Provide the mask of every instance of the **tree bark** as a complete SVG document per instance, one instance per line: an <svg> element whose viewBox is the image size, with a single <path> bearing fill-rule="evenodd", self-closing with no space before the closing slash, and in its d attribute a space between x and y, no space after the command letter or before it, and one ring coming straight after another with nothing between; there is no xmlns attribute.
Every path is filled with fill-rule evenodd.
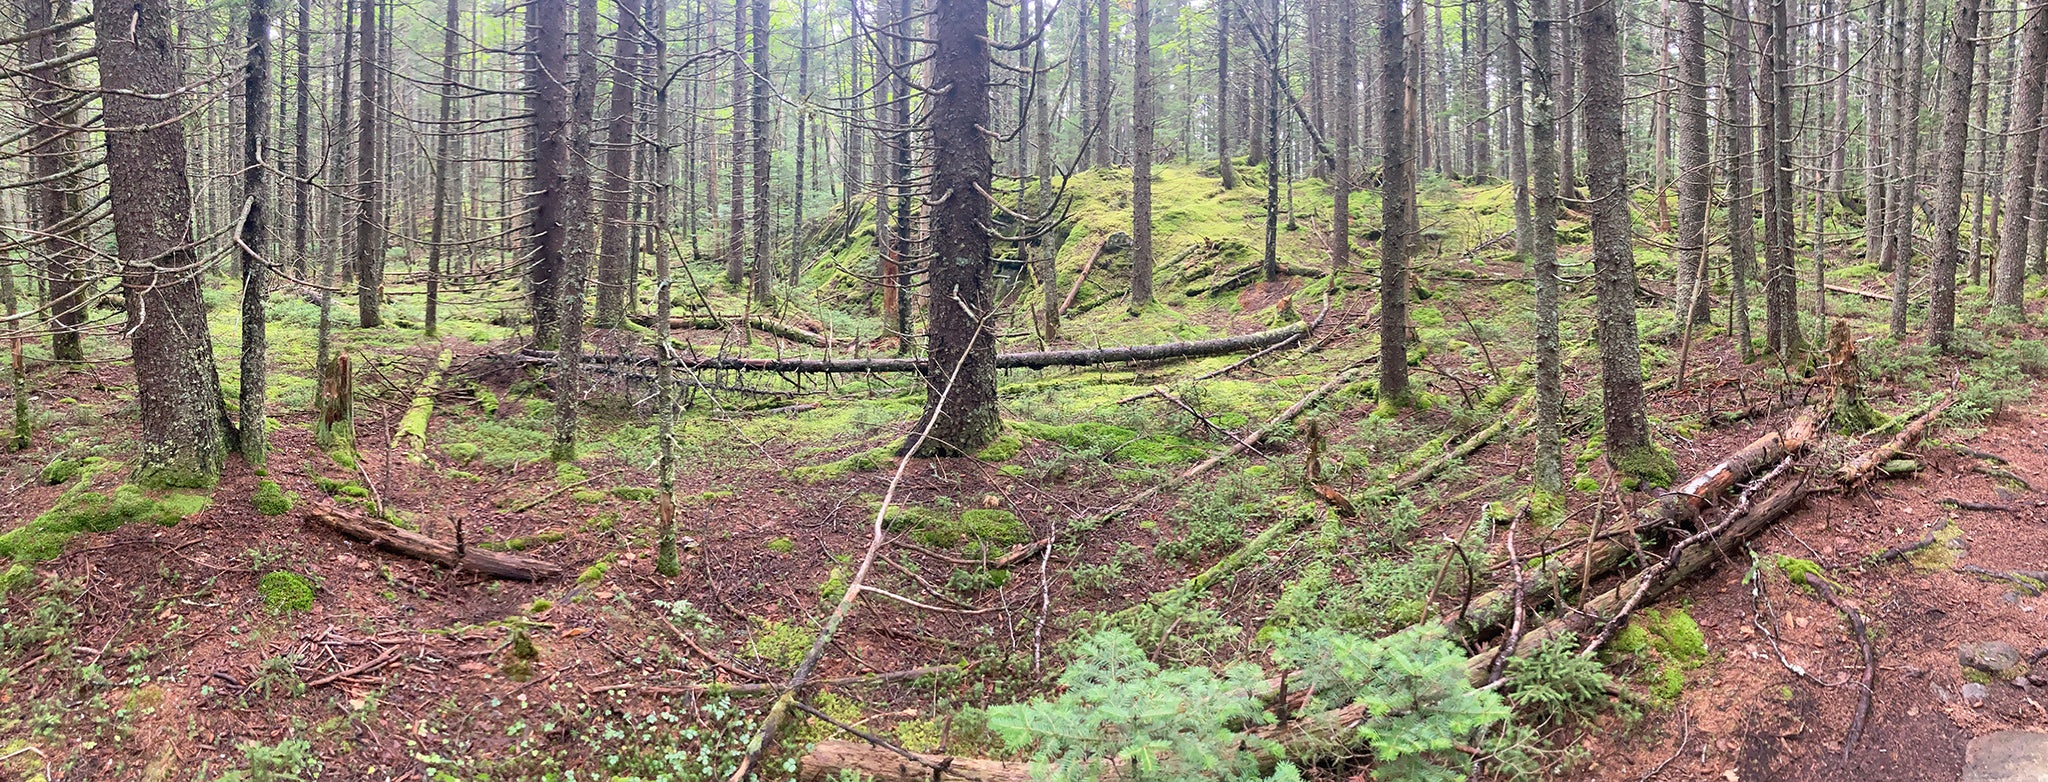
<svg viewBox="0 0 2048 782"><path fill-rule="evenodd" d="M1936 167L1937 177L1934 220L1936 233L1934 245L1933 287L1929 317L1929 344L1938 350L1949 351L1955 322L1956 277L1961 253L1960 230L1965 157L1969 139L1968 117L1971 106L1979 9L1979 0L1957 0L1951 18L1951 27L1946 53L1940 60L1944 72L1942 104L1942 147Z"/></svg>
<svg viewBox="0 0 2048 782"><path fill-rule="evenodd" d="M1346 0L1340 0L1334 36L1337 48L1336 85L1334 89L1335 145L1335 162L1331 184L1333 207L1330 247L1330 269L1333 274L1349 268L1351 255L1351 215L1350 196L1354 187L1355 173L1352 162L1352 152L1355 141L1355 101L1357 80L1356 3Z"/></svg>
<svg viewBox="0 0 2048 782"><path fill-rule="evenodd" d="M1155 134L1153 100L1150 0L1135 0L1133 15L1133 112L1134 140L1132 154L1132 260L1130 309L1134 314L1149 305L1153 297L1153 243L1151 167Z"/></svg>
<svg viewBox="0 0 2048 782"><path fill-rule="evenodd" d="M753 185L752 283L750 294L757 307L768 307L773 301L774 266L771 251L770 193L769 102L769 0L752 0L752 54L750 107L752 115L751 149Z"/></svg>
<svg viewBox="0 0 2048 782"><path fill-rule="evenodd" d="M2048 71L2048 12L2033 9L2021 11L2024 24L2018 35L2022 48L2008 131L2011 137L2006 159L2001 213L2006 217L2001 227L1992 290L1992 305L2016 317L2022 312L2026 269L2026 249L2034 189L2035 166L2042 109L2044 71Z"/></svg>
<svg viewBox="0 0 2048 782"><path fill-rule="evenodd" d="M450 167L455 133L452 123L455 117L457 96L457 65L461 0L447 0L443 36L443 82L439 105L440 131L437 135L435 156L432 162L434 179L433 208L428 255L424 332L429 339L437 336L439 316L438 309L444 244L447 240L447 233Z"/></svg>
<svg viewBox="0 0 2048 782"><path fill-rule="evenodd" d="M72 172L79 164L78 142L69 127L76 124L76 109L68 106L75 99L69 65L35 68L28 72L27 106L32 126L24 149L31 153L27 169L31 180L40 182L27 194L38 231L46 286L52 359L63 363L85 360L80 330L86 319L91 284L87 247L83 242L85 210L77 174ZM31 38L24 47L24 56L29 62L44 63L55 61L71 53L69 31L60 31ZM24 26L30 31L48 29L71 15L71 0L29 0Z"/></svg>
<svg viewBox="0 0 2048 782"><path fill-rule="evenodd" d="M1378 395L1383 404L1404 405L1408 395L1407 346L1407 253L1412 241L1412 209L1415 163L1411 157L1408 103L1412 99L1405 55L1406 23L1401 0L1382 0L1380 35L1382 62L1380 70L1382 146L1382 235L1380 243L1379 298L1380 305Z"/></svg>
<svg viewBox="0 0 2048 782"><path fill-rule="evenodd" d="M246 202L237 242L242 280L240 377L239 396L238 449L247 463L260 466L264 463L267 449L267 326L266 307L269 260L260 255L268 249L270 237L270 213L273 203L269 174L270 124L271 74L270 0L250 0L247 20L243 91L243 157L242 190Z"/></svg>
<svg viewBox="0 0 2048 782"><path fill-rule="evenodd" d="M562 566L548 561L516 554L496 552L468 545L459 550L456 545L397 527L389 522L371 518L333 506L315 503L308 506L306 513L309 520L376 547L409 557L453 568L465 569L501 578L526 581L542 581L560 577Z"/></svg>
<svg viewBox="0 0 2048 782"><path fill-rule="evenodd" d="M358 165L355 195L357 208L355 274L359 328L376 328L382 325L381 313L384 242L384 226L382 216L382 172L378 155L377 95L379 85L377 7L379 0L364 0L359 33L362 60L360 72Z"/></svg>
<svg viewBox="0 0 2048 782"><path fill-rule="evenodd" d="M1093 159L1094 167L1101 168L1110 165L1111 139L1104 129L1109 122L1112 92L1113 63L1111 57L1110 14L1113 0L1096 0L1097 24L1095 43L1097 82L1095 89Z"/></svg>
<svg viewBox="0 0 2048 782"><path fill-rule="evenodd" d="M626 286L632 253L630 215L633 191L634 145L632 132L636 111L635 75L638 70L640 21L631 1L618 4L619 19L615 45L612 87L607 110L607 127L600 244L596 279L594 326L613 329L625 323L628 299L635 293Z"/></svg>
<svg viewBox="0 0 2048 782"><path fill-rule="evenodd" d="M105 128L136 129L106 133L111 215L119 254L141 422L137 458L129 480L145 486L209 487L218 481L230 435L200 289L199 259L193 243L183 112L182 64L173 42L173 13L167 0L95 0L95 11Z"/></svg>
<svg viewBox="0 0 2048 782"><path fill-rule="evenodd" d="M1223 189L1231 190L1238 186L1238 178L1232 162L1232 148L1230 132L1232 121L1231 105L1229 98L1231 90L1230 77L1230 32L1235 6L1233 2L1224 2L1217 12L1216 40L1217 52L1217 82L1215 124L1219 174Z"/></svg>
<svg viewBox="0 0 2048 782"><path fill-rule="evenodd" d="M1903 99L1894 130L1898 136L1897 179L1887 217L1892 223L1887 244L1892 260L1893 281L1890 329L1894 340L1903 340L1907 329L1910 277L1916 250L1914 219L1919 200L1920 146L1919 117L1923 99L1925 50L1926 0L1914 0L1912 25L1906 41L1900 41L1895 50L1901 52L1900 70L1896 76ZM1910 61L1902 55L1909 45L1913 53Z"/></svg>
<svg viewBox="0 0 2048 782"><path fill-rule="evenodd" d="M747 96L749 91L748 71L746 62L748 25L743 4L746 0L733 0L732 27L733 33L731 53L732 62L730 96L731 105L730 186L725 253L725 283L736 290L744 282L746 239L745 163L748 153L748 132L750 121Z"/></svg>
<svg viewBox="0 0 2048 782"><path fill-rule="evenodd" d="M1563 488L1562 440L1559 421L1564 403L1560 325L1559 281L1557 274L1556 224L1559 210L1558 131L1554 85L1557 61L1553 57L1554 27L1551 0L1531 0L1531 50L1529 65L1532 118L1530 127L1533 152L1529 176L1534 190L1527 252L1534 285L1533 327L1535 336L1535 456L1532 472L1537 487L1555 493ZM1519 0L1507 0L1511 13Z"/></svg>
<svg viewBox="0 0 2048 782"><path fill-rule="evenodd" d="M1797 307L1797 276L1793 267L1794 239L1793 211L1795 204L1792 179L1795 164L1792 147L1791 66L1788 51L1789 26L1785 0L1770 0L1767 43L1763 65L1768 106L1766 150L1767 199L1765 205L1765 249L1764 288L1766 295L1766 339L1769 350L1784 359L1802 350Z"/></svg>
<svg viewBox="0 0 2048 782"><path fill-rule="evenodd" d="M591 171L592 143L599 64L597 25L599 14L596 0L579 0L576 39L578 43L569 119L565 128L568 145L562 197L567 233L561 287L561 352L569 361L554 389L554 438L550 456L559 463L577 459L578 406L581 400L581 356L584 324L584 286L596 247L596 228L593 224Z"/></svg>
<svg viewBox="0 0 2048 782"><path fill-rule="evenodd" d="M1706 222L1711 190L1712 170L1708 131L1706 41L1704 0L1679 0L1679 76L1677 116L1678 230L1673 258L1675 270L1674 314L1681 326L1706 323L1710 314L1706 283L1707 249Z"/></svg>
<svg viewBox="0 0 2048 782"><path fill-rule="evenodd" d="M997 437L1001 427L996 402L994 303L989 264L990 237L983 226L992 207L986 196L994 173L989 136L981 130L990 123L988 15L986 0L956 0L935 5L930 36L936 41L931 70L932 92L928 123L932 149L931 190L938 202L930 208L930 288L927 351L934 370L925 375L927 402L918 430L930 431L913 453L918 456L972 454Z"/></svg>
<svg viewBox="0 0 2048 782"><path fill-rule="evenodd" d="M1589 192L1596 301L1596 339L1599 346L1606 456L1616 472L1640 475L1653 471L1658 462L1666 461L1650 442L1642 390L1642 375L1635 307L1637 282L1632 245L1626 144L1623 133L1623 89L1620 45L1614 2L1595 0L1578 16L1586 90L1583 111L1588 159L1587 182Z"/></svg>
<svg viewBox="0 0 2048 782"><path fill-rule="evenodd" d="M1738 354L1745 359L1749 358L1752 342L1750 327L1749 282L1756 263L1755 241L1754 188L1751 176L1755 144L1752 129L1752 70L1748 56L1754 37L1749 17L1750 0L1729 0L1727 91L1724 104L1728 128L1725 135L1727 147L1727 240L1731 281L1731 331L1736 338Z"/></svg>

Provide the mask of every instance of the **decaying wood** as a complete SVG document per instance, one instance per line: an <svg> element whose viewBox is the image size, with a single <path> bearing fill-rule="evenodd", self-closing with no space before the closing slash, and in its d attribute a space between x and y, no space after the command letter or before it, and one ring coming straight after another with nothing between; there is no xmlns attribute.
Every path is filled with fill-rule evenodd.
<svg viewBox="0 0 2048 782"><path fill-rule="evenodd" d="M1886 294L1865 291L1832 284L1827 284L1826 289L1833 292L1848 294L1885 302L1893 302L1893 297Z"/></svg>
<svg viewBox="0 0 2048 782"><path fill-rule="evenodd" d="M794 342L820 348L830 347L831 342L827 337L793 324L786 323L756 315L750 315L744 318L745 325L754 330L761 331ZM726 328L730 323L743 320L737 317L696 316L676 315L670 318L671 329L709 330ZM640 315L633 318L633 322L646 327L654 323L652 315Z"/></svg>
<svg viewBox="0 0 2048 782"><path fill-rule="evenodd" d="M1677 585L1739 551L1742 546L1799 505L1814 489L1795 479L1782 485L1728 525L1720 535L1683 553L1676 564L1655 577L1641 599L1653 601ZM1567 633L1583 636L1598 621L1614 616L1620 605L1643 586L1640 574L1587 601L1583 608L1532 629L1522 636L1515 656L1522 656ZM1475 683L1484 682L1497 654L1498 649L1490 649L1468 659L1467 676Z"/></svg>
<svg viewBox="0 0 2048 782"><path fill-rule="evenodd" d="M1842 752L1845 759L1852 753L1865 726L1873 702L1875 665L1874 654L1865 619L1857 609L1841 601L1826 580L1808 572L1801 572L1801 580L1850 621L1853 636L1859 645L1863 664L1859 702L1847 730Z"/></svg>
<svg viewBox="0 0 2048 782"><path fill-rule="evenodd" d="M968 559L956 557L913 544L906 541L898 541L897 545L954 565L981 567L987 570L1006 570L1035 556L1051 543L1050 537L1013 546L1000 556L987 560Z"/></svg>
<svg viewBox="0 0 2048 782"><path fill-rule="evenodd" d="M1880 466L1904 453L1918 441L1932 421L1954 403L1956 397L1952 393L1924 413L1915 418L1887 443L1860 456L1844 465L1835 472L1834 478L1844 489L1852 492L1866 482Z"/></svg>
<svg viewBox="0 0 2048 782"><path fill-rule="evenodd" d="M400 421L397 434L398 445L410 461L417 463L426 462L426 435L441 381L452 361L453 351L443 349L435 365L424 378L411 400L407 411Z"/></svg>
<svg viewBox="0 0 2048 782"><path fill-rule="evenodd" d="M1939 539L1931 533L1915 543L1889 548L1872 558L1875 563L1884 563L1904 558L1913 553L1938 543Z"/></svg>
<svg viewBox="0 0 2048 782"><path fill-rule="evenodd" d="M1260 349L1301 335L1308 325L1298 322L1281 327L1250 334L1206 340L1093 349L1019 352L998 354L994 362L997 369L1037 369L1061 366L1088 366L1112 363L1155 361L1207 357ZM762 359L723 357L688 357L675 360L674 366L685 369L809 373L885 373L929 371L930 365L926 360L906 358L788 358ZM620 358L613 356L585 355L582 363L601 366L619 364L652 365L656 359L645 357ZM529 363L552 365L558 360L555 351L529 349L518 352L520 359Z"/></svg>
<svg viewBox="0 0 2048 782"><path fill-rule="evenodd" d="M497 577L525 581L540 581L560 577L562 566L548 561L516 554L494 552L471 546L458 558L455 545L400 528L386 521L378 520L333 506L317 502L308 504L306 512L309 519L350 537L398 554L448 567L470 570Z"/></svg>
<svg viewBox="0 0 2048 782"><path fill-rule="evenodd" d="M1938 504L1964 510L1982 512L2003 512L2007 513L2014 512L2015 509L2009 506L1998 504L1959 500L1946 497L1940 500Z"/></svg>
<svg viewBox="0 0 2048 782"><path fill-rule="evenodd" d="M1064 316L1077 300L1079 293L1093 266L1102 253L1104 247L1107 243L1107 237L1102 241L1097 243L1095 248L1081 266L1068 293L1059 305L1058 314Z"/></svg>
<svg viewBox="0 0 2048 782"><path fill-rule="evenodd" d="M1819 412L1808 408L1782 431L1768 431L1643 509L1640 521L1631 529L1644 530L1688 525L1732 486L1756 472L1804 449L1818 430ZM1532 601L1551 596L1567 597L1574 588L1573 581L1599 578L1632 556L1634 548L1614 539L1598 538L1587 547L1542 563L1529 575L1529 584L1558 584L1558 589L1533 589L1525 596ZM1509 585L1477 595L1463 614L1446 617L1447 629L1471 639L1486 639L1509 619L1515 590ZM1584 579L1561 578L1567 574L1583 574Z"/></svg>

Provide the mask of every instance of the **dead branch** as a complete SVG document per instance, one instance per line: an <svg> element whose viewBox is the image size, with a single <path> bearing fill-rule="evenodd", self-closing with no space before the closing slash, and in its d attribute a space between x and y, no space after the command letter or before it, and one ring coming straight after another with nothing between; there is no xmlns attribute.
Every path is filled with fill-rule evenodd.
<svg viewBox="0 0 2048 782"><path fill-rule="evenodd" d="M1918 441L1932 421L1954 403L1955 396L1950 394L1921 415L1915 418L1887 443L1860 456L1844 465L1835 472L1835 480L1847 491L1852 492L1871 477L1878 467L1907 451Z"/></svg>
<svg viewBox="0 0 2048 782"><path fill-rule="evenodd" d="M1859 611L1840 600L1826 580L1808 572L1801 572L1801 580L1849 620L1853 634L1860 647L1863 664L1859 702L1848 728L1842 752L1845 759L1851 754L1860 737L1871 709L1874 692L1875 663L1873 650L1865 620Z"/></svg>
<svg viewBox="0 0 2048 782"><path fill-rule="evenodd" d="M402 555L450 567L470 570L502 578L527 581L541 581L561 576L562 566L541 559L468 547L458 556L455 545L400 528L388 522L369 518L337 507L316 502L307 505L307 515L310 520L335 530L347 536Z"/></svg>

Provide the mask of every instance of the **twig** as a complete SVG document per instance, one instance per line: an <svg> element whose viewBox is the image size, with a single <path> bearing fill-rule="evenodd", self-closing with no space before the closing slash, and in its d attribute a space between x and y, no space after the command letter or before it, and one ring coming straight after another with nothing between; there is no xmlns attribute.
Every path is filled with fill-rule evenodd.
<svg viewBox="0 0 2048 782"><path fill-rule="evenodd" d="M1861 695L1844 740L1843 754L1844 760L1851 754L1863 730L1872 705L1874 690L1875 661L1866 623L1859 611L1843 603L1836 595L1825 579L1815 577L1811 572L1801 572L1801 581L1817 592L1832 606L1846 615L1850 622L1852 631L1859 645L1864 666L1861 682Z"/></svg>
<svg viewBox="0 0 2048 782"><path fill-rule="evenodd" d="M308 688L323 686L347 677L358 675L380 667L394 660L399 653L395 648L386 651L375 659L357 666L335 673L307 683Z"/></svg>
<svg viewBox="0 0 2048 782"><path fill-rule="evenodd" d="M1911 554L1935 544L1939 541L1934 534L1930 533L1916 543L1889 548L1875 556L1873 560L1874 563L1884 563L1903 558Z"/></svg>
<svg viewBox="0 0 2048 782"><path fill-rule="evenodd" d="M958 609L931 605L872 586L863 585L857 588L861 591L871 592L907 605L936 612L964 615L979 615L1002 610L1002 606L993 606L981 609Z"/></svg>
<svg viewBox="0 0 2048 782"><path fill-rule="evenodd" d="M839 729L856 736L878 747L889 750L905 758L931 769L935 780L941 775L949 772L951 764L950 759L934 763L923 758L899 746L852 726L842 723L826 714L798 701L792 701L793 707L828 723Z"/></svg>
<svg viewBox="0 0 2048 782"><path fill-rule="evenodd" d="M1938 501L1938 504L1950 506L1963 510L1985 512L2014 512L2014 508L2005 505L1959 500L1953 498L1945 497Z"/></svg>

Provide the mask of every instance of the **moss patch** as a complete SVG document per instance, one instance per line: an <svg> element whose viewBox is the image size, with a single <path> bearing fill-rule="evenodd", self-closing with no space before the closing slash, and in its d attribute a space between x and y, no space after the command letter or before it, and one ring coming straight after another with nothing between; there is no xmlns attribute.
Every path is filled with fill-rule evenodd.
<svg viewBox="0 0 2048 782"><path fill-rule="evenodd" d="M639 502L653 499L657 494L656 490L651 488L621 486L610 489L610 495L621 500Z"/></svg>
<svg viewBox="0 0 2048 782"><path fill-rule="evenodd" d="M814 466L796 468L793 472L796 478L812 483L840 478L855 472L880 469L887 465L894 454L893 447L882 447L856 453L836 461Z"/></svg>
<svg viewBox="0 0 2048 782"><path fill-rule="evenodd" d="M970 542L980 542L988 547L1007 546L1022 542L1028 538L1029 531L1013 512L996 509L976 509L962 512L957 517L919 507L893 506L885 516L884 526L893 531L908 532L912 538L925 545L943 549L951 549Z"/></svg>
<svg viewBox="0 0 2048 782"><path fill-rule="evenodd" d="M1023 439L1017 433L1006 428L998 439L986 446L976 454L976 458L984 462L995 463L1005 462L1014 457L1023 449Z"/></svg>
<svg viewBox="0 0 2048 782"><path fill-rule="evenodd" d="M1624 480L1630 489L1643 488L1669 488L1676 477L1678 469L1676 462L1667 450L1653 444L1644 446L1616 456L1612 463L1617 472L1625 476Z"/></svg>
<svg viewBox="0 0 2048 782"><path fill-rule="evenodd" d="M1123 461L1147 465L1193 462L1202 458L1205 452L1193 443L1175 436L1142 434L1135 430L1091 421L1062 425L1054 425L1020 420L1013 425L1019 433L1037 439L1056 442L1076 450L1099 454L1104 461L1112 462Z"/></svg>
<svg viewBox="0 0 2048 782"><path fill-rule="evenodd" d="M289 512L294 505L294 497L289 493L284 491L277 482L269 480L260 481L257 489L252 496L252 503L258 512L266 516L277 516Z"/></svg>
<svg viewBox="0 0 2048 782"><path fill-rule="evenodd" d="M586 504L595 504L603 501L607 498L607 493L603 491L592 489L574 491L571 496L575 501Z"/></svg>
<svg viewBox="0 0 2048 782"><path fill-rule="evenodd" d="M1922 548L1908 555L1907 560L1920 572L1947 571L1954 567L1958 560L1957 553L1950 543L1962 535L1963 530L1951 520L1941 528L1931 533L1935 540L1933 544Z"/></svg>
<svg viewBox="0 0 2048 782"><path fill-rule="evenodd" d="M314 599L314 587L311 581L303 576L287 571L273 571L263 576L258 585L258 590L267 609L274 615L283 615L311 609Z"/></svg>
<svg viewBox="0 0 2048 782"><path fill-rule="evenodd" d="M61 496L51 509L25 524L0 536L0 558L31 562L46 560L59 555L68 541L76 534L106 532L134 522L150 522L169 527L203 510L211 501L206 495L176 493L156 494L132 485L123 485L109 495L86 489L90 482L83 480Z"/></svg>

